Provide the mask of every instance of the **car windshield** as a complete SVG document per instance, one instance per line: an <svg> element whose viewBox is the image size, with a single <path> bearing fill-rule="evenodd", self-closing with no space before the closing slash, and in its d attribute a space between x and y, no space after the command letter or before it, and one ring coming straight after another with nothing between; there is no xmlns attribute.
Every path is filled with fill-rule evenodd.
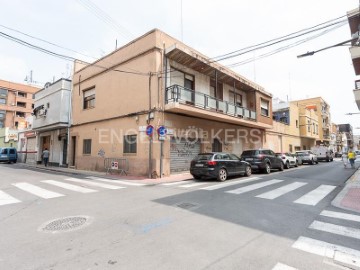
<svg viewBox="0 0 360 270"><path fill-rule="evenodd" d="M244 150L241 156L255 156L259 154L259 150L246 150L245 152Z"/></svg>
<svg viewBox="0 0 360 270"><path fill-rule="evenodd" d="M304 152L296 152L296 155L299 156L304 156L309 154L305 152Z"/></svg>
<svg viewBox="0 0 360 270"><path fill-rule="evenodd" d="M196 161L204 160L205 161L211 160L211 159L213 155L214 154L201 154L197 155L194 159Z"/></svg>

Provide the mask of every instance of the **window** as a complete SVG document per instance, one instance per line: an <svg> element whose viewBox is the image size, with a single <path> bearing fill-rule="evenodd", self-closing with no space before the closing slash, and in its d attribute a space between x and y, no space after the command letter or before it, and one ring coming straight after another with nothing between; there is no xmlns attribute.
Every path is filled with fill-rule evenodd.
<svg viewBox="0 0 360 270"><path fill-rule="evenodd" d="M126 135L124 136L123 149L123 153L137 153L137 135Z"/></svg>
<svg viewBox="0 0 360 270"><path fill-rule="evenodd" d="M237 160L238 162L239 158L238 156L237 158L237 156L233 154L229 154L229 155L232 161L233 160Z"/></svg>
<svg viewBox="0 0 360 270"><path fill-rule="evenodd" d="M6 111L0 111L0 119L4 119L6 114Z"/></svg>
<svg viewBox="0 0 360 270"><path fill-rule="evenodd" d="M314 122L313 124L313 133L315 134L316 133L315 124Z"/></svg>
<svg viewBox="0 0 360 270"><path fill-rule="evenodd" d="M184 87L189 89L194 90L194 76L186 74L185 73L184 83Z"/></svg>
<svg viewBox="0 0 360 270"><path fill-rule="evenodd" d="M238 94L239 93L234 93L234 91L229 91L229 102L236 105L237 106L242 107L242 95Z"/></svg>
<svg viewBox="0 0 360 270"><path fill-rule="evenodd" d="M95 106L95 88L90 89L86 90L83 93L84 97L83 104L83 108L85 109L94 108Z"/></svg>
<svg viewBox="0 0 360 270"><path fill-rule="evenodd" d="M23 92L18 92L17 96L18 94L18 97L22 97L26 98L27 96L27 94Z"/></svg>
<svg viewBox="0 0 360 270"><path fill-rule="evenodd" d="M90 139L84 139L83 142L83 154L88 155L92 154L91 153L91 146L92 140Z"/></svg>
<svg viewBox="0 0 360 270"><path fill-rule="evenodd" d="M294 152L293 151L293 145L291 144L289 144L289 153L290 151L289 156L292 155L290 153Z"/></svg>
<svg viewBox="0 0 360 270"><path fill-rule="evenodd" d="M298 128L299 127L298 122L298 120L296 120L296 128Z"/></svg>
<svg viewBox="0 0 360 270"><path fill-rule="evenodd" d="M4 126L4 122L2 121L0 121L0 128L3 128Z"/></svg>
<svg viewBox="0 0 360 270"><path fill-rule="evenodd" d="M0 89L0 96L4 96L5 98L8 94L8 91L5 89Z"/></svg>
<svg viewBox="0 0 360 270"><path fill-rule="evenodd" d="M9 152L9 154L15 154L15 149L10 149Z"/></svg>
<svg viewBox="0 0 360 270"><path fill-rule="evenodd" d="M309 132L311 132L311 124L309 120L307 121L308 131Z"/></svg>
<svg viewBox="0 0 360 270"><path fill-rule="evenodd" d="M261 115L265 116L269 116L269 101L262 99L261 100Z"/></svg>
<svg viewBox="0 0 360 270"><path fill-rule="evenodd" d="M17 102L17 107L27 108L26 107L26 103L22 102Z"/></svg>
<svg viewBox="0 0 360 270"><path fill-rule="evenodd" d="M17 129L19 125L19 122L17 121L15 121L15 124L14 124Z"/></svg>
<svg viewBox="0 0 360 270"><path fill-rule="evenodd" d="M0 104L6 104L6 99L2 98L0 98Z"/></svg>
<svg viewBox="0 0 360 270"><path fill-rule="evenodd" d="M16 112L16 117L26 118L25 117L25 113L23 112Z"/></svg>

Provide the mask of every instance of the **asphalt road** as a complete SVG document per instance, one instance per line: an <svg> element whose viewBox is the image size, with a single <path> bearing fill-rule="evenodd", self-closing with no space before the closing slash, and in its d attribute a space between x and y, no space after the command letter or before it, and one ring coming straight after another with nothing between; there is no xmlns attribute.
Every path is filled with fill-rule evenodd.
<svg viewBox="0 0 360 270"><path fill-rule="evenodd" d="M300 167L280 172L274 172L269 175L255 174L249 178L233 178L223 183L212 181L192 181L177 183L145 186L135 185L131 181L120 182L89 178L85 175L66 175L26 169L22 169L17 165L0 164L0 269L214 269L343 269L344 265L355 269L353 258L360 258L360 217L331 205L332 201L355 170L343 168L341 161Z"/></svg>

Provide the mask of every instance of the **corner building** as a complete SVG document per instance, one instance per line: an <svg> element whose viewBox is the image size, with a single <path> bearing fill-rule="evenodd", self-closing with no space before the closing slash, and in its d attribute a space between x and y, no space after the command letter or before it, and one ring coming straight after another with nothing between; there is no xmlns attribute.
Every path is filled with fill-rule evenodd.
<svg viewBox="0 0 360 270"><path fill-rule="evenodd" d="M72 96L72 126L70 132L69 161L71 166L82 169L103 171L105 158L124 158L128 160L130 174L158 177L189 170L191 160L200 152L223 151L240 155L243 150L262 147L266 129L272 128L272 96L261 87L221 65L159 30L154 29L90 65L75 61ZM158 136L157 131L160 126L164 127L168 133L164 136ZM152 136L147 135L153 131Z"/></svg>

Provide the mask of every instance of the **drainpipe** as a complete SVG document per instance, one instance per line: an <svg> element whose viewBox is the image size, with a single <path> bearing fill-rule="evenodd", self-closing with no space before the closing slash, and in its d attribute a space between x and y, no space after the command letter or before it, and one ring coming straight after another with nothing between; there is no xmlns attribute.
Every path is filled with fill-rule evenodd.
<svg viewBox="0 0 360 270"><path fill-rule="evenodd" d="M151 178L152 178L152 152L153 140L152 136L149 136L149 155L148 159L149 165L148 164L149 168L148 177ZM152 107L151 106L151 78L152 74L153 73L149 72L149 83L148 87L149 93L149 105L148 120L148 124L150 124L150 119Z"/></svg>
<svg viewBox="0 0 360 270"><path fill-rule="evenodd" d="M67 136L67 154L66 161L68 168L70 164L69 156L70 152L70 131L71 123L72 111L71 113L72 107L72 97L73 85L71 81L70 91L69 104L68 119ZM80 84L80 81L79 82Z"/></svg>

